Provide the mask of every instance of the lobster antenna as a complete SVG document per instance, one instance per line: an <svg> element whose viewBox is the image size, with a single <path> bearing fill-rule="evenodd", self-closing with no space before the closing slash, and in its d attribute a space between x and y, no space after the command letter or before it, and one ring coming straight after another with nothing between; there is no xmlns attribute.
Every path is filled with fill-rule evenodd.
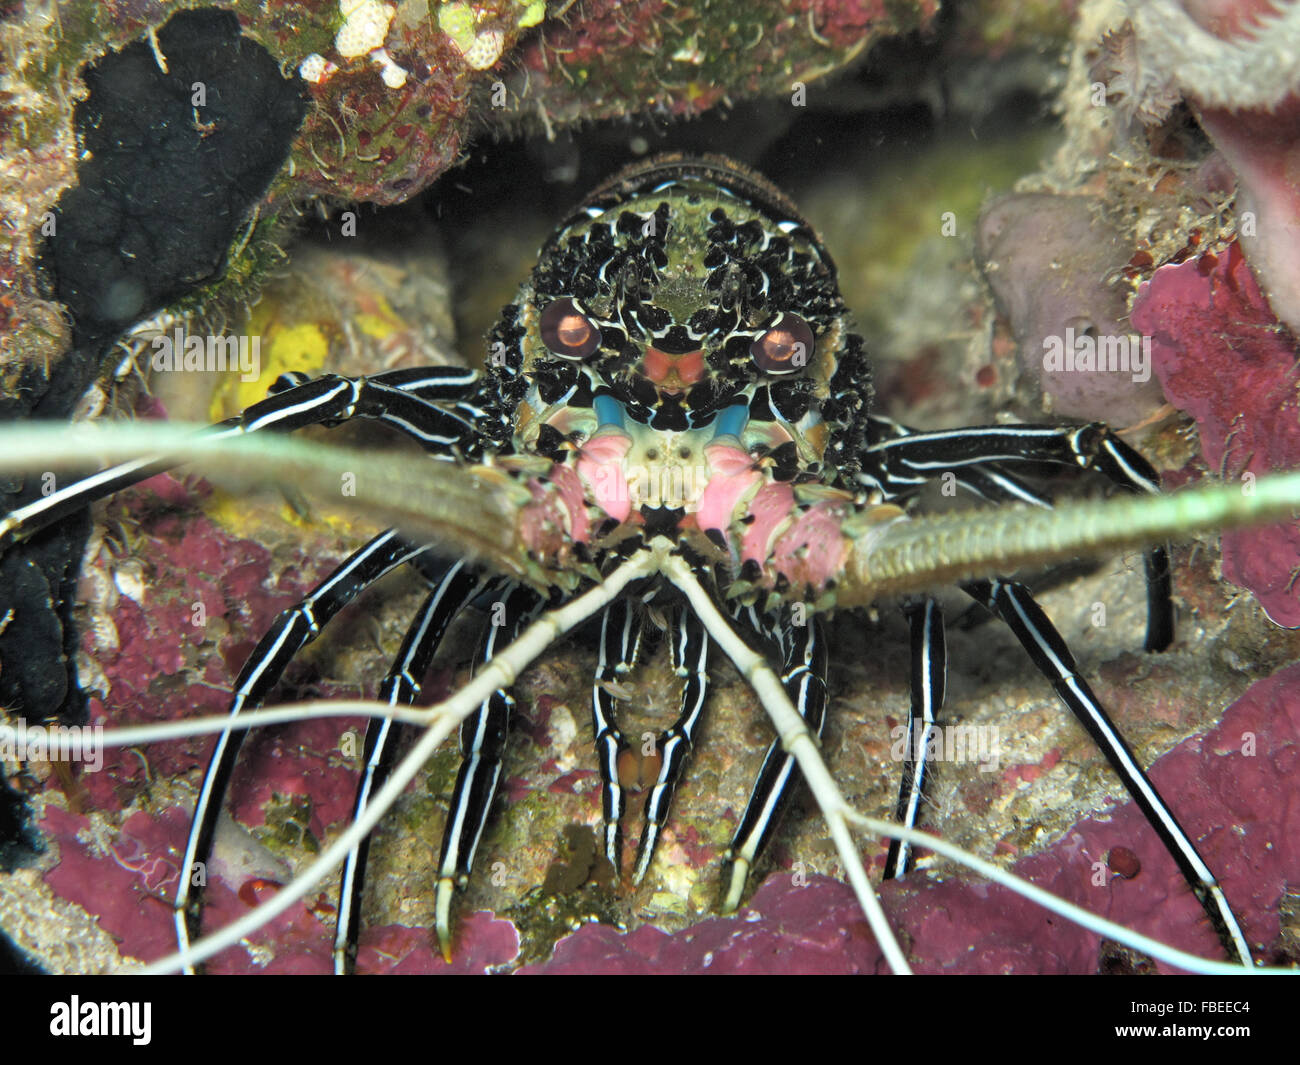
<svg viewBox="0 0 1300 1065"><path fill-rule="evenodd" d="M416 539L450 544L497 571L542 587L547 583L516 543L514 516L532 499L528 488L505 472L489 465L471 467L395 453L376 455L280 435L217 436L206 426L179 423L114 425L49 423L25 423L0 428L0 472L28 472L86 468L95 461L153 460L163 464L195 463L210 482L238 494L259 487L295 488L346 505L359 507ZM30 531L21 508L0 519L0 549Z"/></svg>
<svg viewBox="0 0 1300 1065"><path fill-rule="evenodd" d="M412 708L368 700L332 700L316 699L240 712L238 720L240 729L301 722L320 718L361 716L378 719L387 719L413 725L429 725L432 718L447 716L445 711L430 712L432 708ZM227 731L231 726L230 714L219 714L179 720L109 728L103 732L100 745L106 748L128 747L151 743L185 739ZM0 726L0 737L4 737L7 726Z"/></svg>
<svg viewBox="0 0 1300 1065"><path fill-rule="evenodd" d="M1209 482L1166 495L1138 495L1088 502L1062 502L1050 510L1027 506L1004 506L877 523L854 541L836 592L837 607L864 606L881 597L928 589L1016 568L1187 538L1193 534L1293 518L1300 509L1300 472L1283 472L1241 484Z"/></svg>

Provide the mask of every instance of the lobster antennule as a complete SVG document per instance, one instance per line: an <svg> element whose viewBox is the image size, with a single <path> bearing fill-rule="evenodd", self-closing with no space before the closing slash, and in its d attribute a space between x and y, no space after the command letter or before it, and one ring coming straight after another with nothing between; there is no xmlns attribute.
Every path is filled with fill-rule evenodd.
<svg viewBox="0 0 1300 1065"><path fill-rule="evenodd" d="M960 580L983 577L1020 566L1036 565L1127 548L1139 548L1201 533L1292 518L1300 508L1300 470L1259 478L1250 494L1231 483L1207 483L1168 495L1127 496L1108 500L1060 504L1050 511L1028 506L990 508L895 521L872 527L851 543L843 579L836 585L836 606L863 606L883 596L919 591Z"/></svg>

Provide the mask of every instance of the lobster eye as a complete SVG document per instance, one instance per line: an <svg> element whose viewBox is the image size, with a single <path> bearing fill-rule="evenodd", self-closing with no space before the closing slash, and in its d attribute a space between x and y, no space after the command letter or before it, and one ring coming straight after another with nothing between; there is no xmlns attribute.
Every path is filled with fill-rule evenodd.
<svg viewBox="0 0 1300 1065"><path fill-rule="evenodd" d="M811 359L814 343L813 331L808 323L798 316L784 311L776 323L755 339L750 348L751 357L759 369L769 374L783 374L796 372L806 366Z"/></svg>
<svg viewBox="0 0 1300 1065"><path fill-rule="evenodd" d="M595 324L579 310L572 299L565 298L553 301L543 310L540 320L540 330L542 341L551 352L564 358L576 360L585 359L597 349L601 340L601 333Z"/></svg>

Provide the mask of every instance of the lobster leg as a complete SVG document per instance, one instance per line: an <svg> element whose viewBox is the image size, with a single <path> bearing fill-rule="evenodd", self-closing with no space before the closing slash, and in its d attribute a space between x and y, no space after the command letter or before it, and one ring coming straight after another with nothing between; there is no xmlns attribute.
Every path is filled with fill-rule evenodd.
<svg viewBox="0 0 1300 1065"><path fill-rule="evenodd" d="M728 914L738 908L751 869L774 832L787 799L795 764L794 757L783 750L778 739L769 746L762 768L736 832L724 858L731 871L721 911ZM823 727L827 697L825 680L828 659L820 619L812 617L803 625L792 624L791 608L782 608L781 616L760 618L751 608L748 612L764 634L775 638L783 659L781 680L787 694L812 733L819 738Z"/></svg>
<svg viewBox="0 0 1300 1065"><path fill-rule="evenodd" d="M929 777L928 766L929 741L944 700L947 662L943 612L937 601L928 598L905 607L911 626L911 709L906 734L906 745L899 796L895 818L902 827L915 829ZM890 843L883 878L890 879L904 875L909 871L913 858L912 844L894 838Z"/></svg>
<svg viewBox="0 0 1300 1065"><path fill-rule="evenodd" d="M1020 502L1046 507L1051 502L999 467L1001 462L1034 461L1083 466L1099 471L1129 491L1158 491L1158 476L1143 457L1099 424L1074 427L1002 426L957 432L918 433L882 418L873 418L873 430L889 437L871 446L882 490L908 492L950 468L959 484L994 502ZM1076 665L1063 640L1022 584L997 580L965 583L962 587L980 604L1006 621L1055 690L1096 741L1169 850L1213 922L1230 955L1249 964L1249 948L1215 878L1142 769L1086 682L1075 673ZM1163 650L1173 639L1173 618L1168 561L1164 547L1147 552L1148 604L1147 650Z"/></svg>
<svg viewBox="0 0 1300 1065"><path fill-rule="evenodd" d="M621 871L622 843L622 818L625 807L625 799L620 781L619 758L630 748L616 721L616 700L607 685L633 668L639 654L644 623L644 616L637 602L624 598L616 601L603 611L598 666L592 690L593 731L602 781L603 847L605 856L617 872Z"/></svg>
<svg viewBox="0 0 1300 1065"><path fill-rule="evenodd" d="M421 692L421 682L451 621L483 587L482 578L464 560L442 566L442 574L426 573L435 583L406 632L398 654L379 688L378 698L392 706L413 704ZM334 951L334 967L337 974L349 972L354 962L360 930L360 911L370 839L368 835L350 852L342 870ZM372 719L368 724L363 752L363 768L354 805L354 819L362 814L375 791L382 787L393 765L400 727L390 719Z"/></svg>
<svg viewBox="0 0 1300 1065"><path fill-rule="evenodd" d="M1059 696L1093 738L1160 837L1212 921L1229 954L1244 965L1252 964L1249 946L1217 880L1140 765L1085 679L1078 675L1075 659L1049 619L1021 583L998 580L964 582L962 587L969 595L1005 622Z"/></svg>
<svg viewBox="0 0 1300 1065"><path fill-rule="evenodd" d="M407 369L366 377L351 378L328 374L313 381L294 373L281 375L270 390L270 397L242 414L244 432L270 427L260 423L267 418L278 419L280 428L295 429L305 424L337 425L354 418L379 421L409 436L434 458L451 459L478 438L474 420L485 412L461 398L464 388L472 386L473 371L457 370L455 377L434 374L428 369ZM297 400L289 406L273 407L276 402L299 395L299 390L316 388L321 402L311 407L311 397ZM259 419L250 417L258 408L272 406L271 411ZM348 390L339 394L340 385L346 385ZM452 400L440 405L437 400Z"/></svg>
<svg viewBox="0 0 1300 1065"><path fill-rule="evenodd" d="M880 488L889 499L908 494L940 475L951 471L961 483L989 499L1048 505L1048 501L996 466L1001 463L1033 462L1085 468L1102 474L1127 491L1159 493L1159 476L1147 460L1099 422L1073 426L1014 425L978 427L921 433L883 418L871 418L873 442L865 451L862 481ZM1148 619L1145 650L1164 651L1173 641L1173 613L1168 549L1159 545L1145 552L1145 566L1148 589Z"/></svg>
<svg viewBox="0 0 1300 1065"><path fill-rule="evenodd" d="M446 366L408 368L381 372L367 377L369 382L396 388L409 395L430 402L445 402L458 405L466 403L481 383L481 376L477 371L465 368ZM296 372L288 372L280 375L268 390L272 396L311 381L310 376ZM476 411L480 417L483 411Z"/></svg>
<svg viewBox="0 0 1300 1065"><path fill-rule="evenodd" d="M200 886L193 875L196 862L209 853L223 796L245 734L235 721L242 710L256 706L273 687L298 651L317 636L325 624L360 592L394 568L424 552L425 548L412 546L391 530L378 535L357 551L298 603L282 612L260 641L237 677L229 712L229 726L219 735L202 782L191 821L175 904L174 920L180 949L188 948L191 931L197 932Z"/></svg>
<svg viewBox="0 0 1300 1065"><path fill-rule="evenodd" d="M512 695L499 688L460 726L461 763L443 836L435 898L436 931L444 957L451 962L450 904L454 890L467 885L476 850L495 795L501 771L501 761L514 703ZM511 582L505 595L492 608L503 608L503 616L494 616L483 638L479 657L485 663L512 641L545 604L538 592Z"/></svg>
<svg viewBox="0 0 1300 1065"><path fill-rule="evenodd" d="M454 368L394 371L369 377L348 378L330 374L310 381L297 374L281 375L268 398L253 405L237 416L212 426L207 432L217 439L264 430L290 431L309 425L336 425L353 418L376 419L412 437L433 457L450 458L473 446L479 435L468 411L478 410L470 404L463 413L436 405L435 399L467 397L478 378L470 371ZM95 502L176 465L165 458L145 458L119 464L76 481L16 509L0 519L0 550Z"/></svg>
<svg viewBox="0 0 1300 1065"><path fill-rule="evenodd" d="M708 687L707 669L709 640L701 622L690 611L678 609L670 628L672 661L676 673L684 678L679 715L674 724L655 739L655 750L661 760L657 778L647 797L633 878L633 884L640 884L647 874L686 759L690 753L701 717Z"/></svg>
<svg viewBox="0 0 1300 1065"><path fill-rule="evenodd" d="M1004 425L921 432L898 426L902 433L872 443L867 449L889 481L900 486L917 485L952 467L1007 462L1037 462L1081 467L1101 472L1118 484L1135 491L1159 492L1159 479L1149 462L1100 422L1074 426Z"/></svg>

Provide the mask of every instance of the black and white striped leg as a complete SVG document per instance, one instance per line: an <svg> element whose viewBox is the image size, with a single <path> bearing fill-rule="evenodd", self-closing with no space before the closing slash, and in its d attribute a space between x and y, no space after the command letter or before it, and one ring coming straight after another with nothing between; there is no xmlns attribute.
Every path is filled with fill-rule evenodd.
<svg viewBox="0 0 1300 1065"><path fill-rule="evenodd" d="M466 368L443 366L401 369L370 375L367 380L375 384L399 390L406 395L441 407L476 425L487 419L487 412L476 402L482 383L482 377L477 371ZM273 396L289 389L309 382L311 378L305 374L291 372L280 375L267 391Z"/></svg>
<svg viewBox="0 0 1300 1065"><path fill-rule="evenodd" d="M1041 506L1048 501L997 466L1004 463L1046 463L1094 470L1127 491L1159 493L1159 476L1149 462L1101 423L1067 426L1019 425L973 427L920 433L878 416L871 421L873 441L865 452L862 479L891 498L908 495L927 482L951 472L959 483L995 501L1019 501ZM1172 643L1174 632L1170 573L1167 548L1160 546L1149 549L1144 555L1148 594L1148 620L1145 650L1162 651ZM963 470L979 470L972 476L963 476Z"/></svg>
<svg viewBox="0 0 1300 1065"><path fill-rule="evenodd" d="M592 689L593 732L602 782L603 848L605 856L617 873L622 869L622 820L625 809L625 795L620 779L620 760L630 748L618 725L616 714L617 700L609 687L633 668L639 655L644 624L644 614L639 602L627 597L615 601L606 608L602 617L598 665Z"/></svg>
<svg viewBox="0 0 1300 1065"><path fill-rule="evenodd" d="M473 369L448 366L418 367L387 371L369 376L366 380L398 389L414 397L427 401L445 403L467 403L481 384L481 375ZM296 372L288 372L280 375L268 389L268 393L273 396L310 382L312 378L308 375Z"/></svg>
<svg viewBox="0 0 1300 1065"><path fill-rule="evenodd" d="M509 692L499 689L460 725L460 744L462 759L444 831L435 896L435 920L437 934L444 958L451 961L450 909L453 892L467 885L474 858L498 785L505 742L515 702ZM485 664L515 639L524 626L535 617L545 603L536 591L511 583L504 597L490 606L490 625L484 634L479 659Z"/></svg>
<svg viewBox="0 0 1300 1065"><path fill-rule="evenodd" d="M264 430L289 431L311 425L336 425L353 418L379 420L415 439L434 458L452 458L477 446L479 436L474 417L483 413L469 400L478 377L472 371L450 368L393 371L368 378L348 378L330 374L311 381L299 374L284 374L271 389L271 396L205 431L212 438L232 437ZM78 480L11 512L0 520L0 550L97 501L174 466L174 462L150 457L123 463Z"/></svg>
<svg viewBox="0 0 1300 1065"><path fill-rule="evenodd" d="M724 870L725 896L721 906L722 913L732 913L738 908L751 870L772 836L787 800L795 763L793 756L782 750L779 739L771 744L742 818L724 858L724 868L730 867L729 878ZM804 624L793 624L793 612L802 605L782 607L780 619L768 616L759 620L767 635L775 638L783 659L781 680L787 694L815 737L820 738L824 722L827 697L825 683L827 659L824 637L818 617L808 618Z"/></svg>
<svg viewBox="0 0 1300 1065"><path fill-rule="evenodd" d="M356 378L330 374L311 380L300 374L283 374L272 387L270 397L249 408L237 420L245 433L273 427L285 431L309 425L336 425L355 418L378 421L411 437L432 457L448 459L471 447L479 435L473 420L485 412L463 398L475 379L472 370L455 370L455 376L432 374L430 369L409 369Z"/></svg>
<svg viewBox="0 0 1300 1065"><path fill-rule="evenodd" d="M302 647L315 638L332 617L366 587L397 566L424 552L425 548L412 546L390 529L365 544L298 603L282 612L258 643L236 680L229 712L230 724L218 737L202 782L191 821L175 906L174 920L180 949L187 949L191 935L198 932L202 877L193 876L197 863L209 853L222 801L244 734L235 721L243 709L255 707L280 679L286 667Z"/></svg>
<svg viewBox="0 0 1300 1065"><path fill-rule="evenodd" d="M483 587L483 579L463 560L446 565L441 576L425 573L436 582L406 632L396 658L379 688L378 698L392 706L412 705L420 695L421 683L451 621ZM364 877L371 836L366 836L348 856L342 870L334 951L334 969L337 974L348 973L354 963L359 936ZM354 820L362 815L372 796L387 779L393 763L401 726L387 718L370 720L366 732L362 763L363 767L354 806Z"/></svg>
<svg viewBox="0 0 1300 1065"><path fill-rule="evenodd" d="M708 691L707 670L709 639L703 626L691 610L677 609L670 626L672 662L675 672L684 679L679 716L670 728L660 733L655 741L655 751L661 760L658 775L646 801L632 883L639 885L648 872L686 760L692 748Z"/></svg>
<svg viewBox="0 0 1300 1065"><path fill-rule="evenodd" d="M947 663L944 618L939 602L928 599L910 603L904 608L911 625L911 706L906 735L901 784L895 819L903 828L915 828L928 784L930 741L944 701ZM883 876L885 880L905 875L909 871L914 856L912 844L894 838L890 843Z"/></svg>
<svg viewBox="0 0 1300 1065"><path fill-rule="evenodd" d="M1101 705L1088 683L1077 673L1077 665L1063 639L1042 610L1021 584L993 579L963 583L964 591L1007 623L1041 672L1048 678L1057 693L1097 743L1118 774L1121 781L1159 835L1210 918L1230 956L1245 965L1252 965L1250 949L1221 887Z"/></svg>

